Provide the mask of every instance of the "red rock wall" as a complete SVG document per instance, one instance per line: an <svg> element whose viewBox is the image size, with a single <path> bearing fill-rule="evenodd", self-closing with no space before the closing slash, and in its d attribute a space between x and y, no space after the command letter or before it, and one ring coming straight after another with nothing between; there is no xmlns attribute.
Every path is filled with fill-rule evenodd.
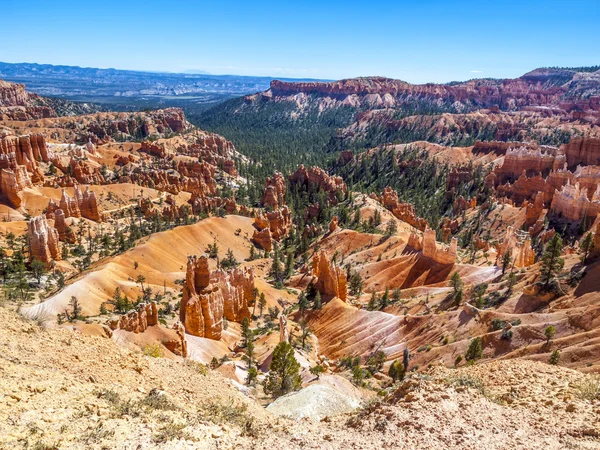
<svg viewBox="0 0 600 450"><path fill-rule="evenodd" d="M27 238L29 247L30 260L36 259L50 265L52 261L61 259L61 250L58 231L54 228L50 227L45 216L37 216L30 220L28 224Z"/></svg>

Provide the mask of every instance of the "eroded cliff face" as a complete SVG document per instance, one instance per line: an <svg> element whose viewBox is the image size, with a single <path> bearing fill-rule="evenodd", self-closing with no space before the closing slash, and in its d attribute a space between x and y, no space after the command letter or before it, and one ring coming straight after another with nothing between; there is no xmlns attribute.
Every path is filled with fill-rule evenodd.
<svg viewBox="0 0 600 450"><path fill-rule="evenodd" d="M121 330L137 334L143 333L151 327L156 327L161 329L162 338L160 343L177 356L187 357L187 342L185 338L185 332L181 324L176 321L171 329L160 327L158 317L158 308L155 302L149 303L140 303L137 308L123 315L118 319L109 321L108 324L112 331Z"/></svg>
<svg viewBox="0 0 600 450"><path fill-rule="evenodd" d="M535 109L544 106L569 113L576 106L581 111L594 110L600 91L600 83L595 78L583 77L573 71L567 76L571 79L570 83L560 86L547 82L548 78L527 74L520 78L499 80L477 79L450 85L432 84L414 85L403 81L381 77L365 77L328 82L290 82L274 80L270 83L270 97L282 98L314 95L331 99L335 105L344 104L365 108L370 107L395 107L410 99L451 104L456 108L468 110L480 108L496 108L504 110Z"/></svg>
<svg viewBox="0 0 600 450"><path fill-rule="evenodd" d="M90 190L88 185L83 193L78 185L74 186L74 196L72 199L63 188L61 199L58 204L51 198L46 209L46 217L53 218L57 210L62 210L63 218L74 217L78 218L83 217L98 222L102 222L104 218L99 211L97 198L94 192Z"/></svg>
<svg viewBox="0 0 600 450"><path fill-rule="evenodd" d="M600 139L596 138L578 137L573 139L567 144L563 145L561 149L565 154L567 163L570 168L573 168L578 165L600 165Z"/></svg>
<svg viewBox="0 0 600 450"><path fill-rule="evenodd" d="M304 184L307 188L313 186L320 190L323 190L327 195L330 202L334 205L338 203L338 196L344 197L349 190L341 177L328 175L324 170L319 167L314 166L307 169L304 165L300 165L296 172L289 176L289 181L292 183L299 183Z"/></svg>
<svg viewBox="0 0 600 450"><path fill-rule="evenodd" d="M50 227L44 216L36 216L28 222L27 239L29 247L30 260L36 259L43 262L49 267L53 261L61 260L61 249L58 231L54 228Z"/></svg>
<svg viewBox="0 0 600 450"><path fill-rule="evenodd" d="M329 261L323 251L314 255L312 262L312 270L313 276L317 278L315 284L316 289L324 296L329 297L337 297L344 301L347 299L347 281L346 274L343 269L339 267L334 263Z"/></svg>
<svg viewBox="0 0 600 450"><path fill-rule="evenodd" d="M57 116L56 112L43 98L36 94L30 93L25 90L25 85L21 84L12 83L0 80L0 120L14 120L21 121L35 119L41 119L55 117Z"/></svg>
<svg viewBox="0 0 600 450"><path fill-rule="evenodd" d="M266 207L271 207L272 209L276 209L285 204L286 184L284 176L277 171L273 176L266 179L264 192L261 201L262 205Z"/></svg>
<svg viewBox="0 0 600 450"><path fill-rule="evenodd" d="M424 232L428 226L428 222L425 219L418 217L414 211L413 205L409 203L400 203L399 201L397 192L390 187L386 187L381 196L381 202L385 208L391 211L395 217Z"/></svg>
<svg viewBox="0 0 600 450"><path fill-rule="evenodd" d="M39 161L47 162L49 159L49 155L45 140L41 135L33 134L34 135L16 136L9 135L0 139L0 196L12 207L17 208L21 206L20 192L25 188L31 187L36 183L44 182L44 176L42 171L39 166Z"/></svg>
<svg viewBox="0 0 600 450"><path fill-rule="evenodd" d="M535 260L535 253L532 248L531 243L531 237L527 232L523 232L519 230L515 230L511 225L507 229L505 237L497 247L497 251L498 259L497 264L501 264L503 256L508 252L510 252L511 258L510 257L511 264L518 268L528 267L534 264Z"/></svg>
<svg viewBox="0 0 600 450"><path fill-rule="evenodd" d="M416 233L411 233L407 245L412 248L418 251L421 251L423 256L431 259L439 264L448 265L452 265L456 263L458 241L455 237L451 238L449 246L438 245L436 241L436 235L435 231L427 227L422 236Z"/></svg>
<svg viewBox="0 0 600 450"><path fill-rule="evenodd" d="M223 317L236 322L250 316L249 304L254 301L254 274L252 270L236 269L229 271L218 270L210 272L207 255L188 257L186 276L180 308L180 319L187 333L197 336L216 340L220 340L223 327Z"/></svg>

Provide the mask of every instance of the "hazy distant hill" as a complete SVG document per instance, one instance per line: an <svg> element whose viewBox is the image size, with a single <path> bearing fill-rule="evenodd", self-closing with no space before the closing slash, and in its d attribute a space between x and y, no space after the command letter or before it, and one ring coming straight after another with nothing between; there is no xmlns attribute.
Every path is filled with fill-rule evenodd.
<svg viewBox="0 0 600 450"><path fill-rule="evenodd" d="M189 102L199 105L210 104L233 97L266 90L274 78L230 75L213 75L192 71L185 73L147 72L111 69L103 69L28 63L0 63L0 79L27 84L27 90L46 96L59 97L77 101L98 103L119 109L160 107Z"/></svg>

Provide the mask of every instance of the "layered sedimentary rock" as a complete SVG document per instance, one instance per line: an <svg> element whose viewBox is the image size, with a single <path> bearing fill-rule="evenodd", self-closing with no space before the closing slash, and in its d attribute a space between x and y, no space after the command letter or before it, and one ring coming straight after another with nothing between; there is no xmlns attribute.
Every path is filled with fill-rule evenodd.
<svg viewBox="0 0 600 450"><path fill-rule="evenodd" d="M515 230L511 225L507 229L506 234L502 242L497 247L498 260L497 264L501 263L502 259L506 252L510 252L511 258L511 263L516 267L521 268L530 266L535 263L535 253L531 246L531 237L527 232L523 232L519 230Z"/></svg>
<svg viewBox="0 0 600 450"><path fill-rule="evenodd" d="M337 176L330 176L321 168L314 166L308 169L304 165L300 165L296 172L289 177L290 182L304 184L307 188L313 186L320 190L324 191L328 196L328 200L333 204L337 204L338 198L346 195L348 190L346 185L341 177Z"/></svg>
<svg viewBox="0 0 600 450"><path fill-rule="evenodd" d="M415 233L411 233L407 245L418 251L421 251L423 256L431 259L440 264L455 264L457 255L457 250L458 242L456 238L451 238L450 244L448 247L440 246L436 243L436 235L435 231L427 227L422 237Z"/></svg>
<svg viewBox="0 0 600 450"><path fill-rule="evenodd" d="M180 319L187 333L197 336L217 340L221 339L223 317L233 321L240 321L245 317L249 317L249 303L253 301L254 289L254 275L252 271L237 269L230 271L218 270L210 273L207 256L189 256L180 309Z"/></svg>
<svg viewBox="0 0 600 450"><path fill-rule="evenodd" d="M317 278L315 285L316 289L324 296L337 297L344 301L347 299L347 284L346 273L334 263L329 261L323 251L314 255L312 262L313 275Z"/></svg>
<svg viewBox="0 0 600 450"><path fill-rule="evenodd" d="M500 141L476 141L473 147L473 153L478 154L482 153L487 154L493 153L499 156L504 155L509 149L520 148L525 148L534 150L538 148L537 144L509 141L510 142Z"/></svg>
<svg viewBox="0 0 600 450"><path fill-rule="evenodd" d="M544 196L543 192L538 192L533 203L528 202L525 206L526 210L526 214L525 223L528 226L533 226L538 220L542 214L544 209Z"/></svg>
<svg viewBox="0 0 600 450"><path fill-rule="evenodd" d="M600 165L600 139L596 138L580 137L572 138L568 144L564 144L561 149L565 154L567 163L570 168L574 167L580 164L583 165Z"/></svg>
<svg viewBox="0 0 600 450"><path fill-rule="evenodd" d="M158 319L158 309L155 302L149 303L140 303L137 308L123 315L118 319L109 321L109 327L113 330L121 330L137 334L143 333L150 327L160 327ZM175 354L183 357L187 357L187 344L183 327L180 323L174 323L172 330L164 329L162 332L168 336L161 339L161 343L170 351Z"/></svg>
<svg viewBox="0 0 600 450"><path fill-rule="evenodd" d="M558 75L571 82L558 86L554 83L546 83L549 77L532 76L533 72L516 79L491 80L487 79L479 79L453 84L427 84L415 85L398 80L381 77L365 77L328 82L290 82L275 80L271 82L269 95L260 96L260 100L288 98L297 99L303 95L321 98L329 101L322 103L331 107L343 105L365 108L381 109L398 107L408 100L439 105L440 103L451 104L458 110L470 110L488 108L490 113L497 113L501 110L530 110L543 114L551 114L555 112L566 116L569 107L574 103L581 103L582 109L592 109L597 102L598 84L593 79L578 77L574 70Z"/></svg>
<svg viewBox="0 0 600 450"><path fill-rule="evenodd" d="M218 270L211 273L211 278L219 287L223 296L224 304L223 313L225 318L230 321L239 322L246 317L250 317L250 312L249 307L254 301L254 274L253 270L238 268L227 271Z"/></svg>
<svg viewBox="0 0 600 450"><path fill-rule="evenodd" d="M505 154L503 164L494 170L497 182L503 183L507 181L513 181L523 173L529 176L536 175L540 175L547 176L550 171L559 169L563 167L566 161L564 154L557 154L556 149L546 148L532 150L521 146L520 148L508 149Z"/></svg>
<svg viewBox="0 0 600 450"><path fill-rule="evenodd" d="M58 231L56 229L49 226L46 217L42 216L36 216L28 222L27 240L28 240L30 259L36 259L49 265L52 261L61 259L61 250Z"/></svg>
<svg viewBox="0 0 600 450"><path fill-rule="evenodd" d="M260 231L255 230L252 237L252 242L262 249L268 252L272 250L273 246L272 241L272 236L269 228L266 228Z"/></svg>
<svg viewBox="0 0 600 450"><path fill-rule="evenodd" d="M71 228L66 225L65 215L62 209L58 209L54 211L54 221L55 227L59 235L59 240L62 242L67 242L72 244L76 242L75 235Z"/></svg>
<svg viewBox="0 0 600 450"><path fill-rule="evenodd" d="M25 167L23 166L17 166L16 170L2 169L0 171L0 197L12 207L17 208L21 206L21 199L19 194L24 188L33 186Z"/></svg>
<svg viewBox="0 0 600 450"><path fill-rule="evenodd" d="M150 303L140 303L137 308L121 316L119 319L109 322L109 325L112 330L120 329L126 331L136 333L143 333L150 326L158 325L158 309L155 302Z"/></svg>
<svg viewBox="0 0 600 450"><path fill-rule="evenodd" d="M61 198L58 204L51 198L46 209L46 216L50 218L54 217L55 210L61 209L65 218L70 217L83 217L98 222L103 221L103 216L99 211L97 198L94 192L90 190L88 185L83 193L78 185L74 185L74 196L72 199L63 188Z"/></svg>
<svg viewBox="0 0 600 450"><path fill-rule="evenodd" d="M277 171L273 176L266 179L264 192L261 200L262 206L268 206L274 209L276 209L285 204L286 183L284 176Z"/></svg>
<svg viewBox="0 0 600 450"><path fill-rule="evenodd" d="M16 120L21 121L56 117L56 111L43 98L36 94L30 93L25 90L25 85L21 84L12 83L0 80L0 120Z"/></svg>
<svg viewBox="0 0 600 450"><path fill-rule="evenodd" d="M397 192L390 187L386 187L382 193L381 198L381 202L385 208L389 210L399 219L422 231L424 231L428 226L427 220L417 217L412 204L408 203L400 203L399 201Z"/></svg>
<svg viewBox="0 0 600 450"><path fill-rule="evenodd" d="M332 233L338 228L338 216L336 215L335 217L334 215L329 225L329 232Z"/></svg>
<svg viewBox="0 0 600 450"><path fill-rule="evenodd" d="M583 188L583 190L577 182L574 186L569 183L554 194L550 210L553 215L558 215L570 221L579 221L586 217L593 221L600 211L600 184L593 194L591 200L588 197L587 189Z"/></svg>

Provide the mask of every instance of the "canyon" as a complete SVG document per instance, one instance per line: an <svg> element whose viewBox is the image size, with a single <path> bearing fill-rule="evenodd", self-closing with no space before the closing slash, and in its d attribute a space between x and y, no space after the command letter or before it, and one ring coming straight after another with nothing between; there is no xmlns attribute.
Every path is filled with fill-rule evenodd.
<svg viewBox="0 0 600 450"><path fill-rule="evenodd" d="M12 83L0 83L0 246L3 279L0 342L7 354L0 418L18 409L13 421L1 420L0 446L29 445L31 416L43 431L38 440L57 439L69 445L132 445L142 434L150 446L203 443L251 449L259 443L277 448L385 447L396 441L417 448L465 448L475 438L491 447L538 448L522 439L523 433L551 448L594 448L598 443L598 398L586 397L579 385L594 383L600 370L599 238L600 228L600 91L597 74L564 69L539 69L512 80L481 79L443 85L418 85L377 77L328 82L272 80L269 90L230 102L237 107L229 120L279 107L282 115L292 114L297 133L311 121L330 120L337 125L334 134L314 132L322 142L322 154L306 152L301 163L287 153L271 158L278 142L260 159L247 142L196 127L182 108L64 115L53 102ZM273 382L286 360L294 373L273 391ZM81 428L100 421L110 433L100 438ZM332 115L348 108L353 111L346 123ZM449 445L448 431L463 438ZM51 406L53 421L40 420Z"/></svg>

